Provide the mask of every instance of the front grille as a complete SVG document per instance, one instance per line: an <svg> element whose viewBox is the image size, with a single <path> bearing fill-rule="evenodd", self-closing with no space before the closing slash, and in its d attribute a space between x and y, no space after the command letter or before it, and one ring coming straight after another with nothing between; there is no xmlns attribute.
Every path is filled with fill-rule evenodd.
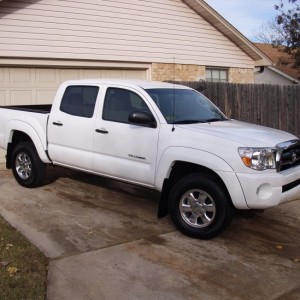
<svg viewBox="0 0 300 300"><path fill-rule="evenodd" d="M280 172L300 165L300 140L293 140L283 143L282 143L276 146L278 155L276 161L277 159L277 168L278 172Z"/></svg>

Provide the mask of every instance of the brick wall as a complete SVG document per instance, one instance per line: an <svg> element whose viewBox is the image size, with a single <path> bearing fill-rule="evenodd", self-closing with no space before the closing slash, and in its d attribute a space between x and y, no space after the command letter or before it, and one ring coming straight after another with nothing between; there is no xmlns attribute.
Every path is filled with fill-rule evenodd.
<svg viewBox="0 0 300 300"><path fill-rule="evenodd" d="M199 81L200 78L205 80L205 66L191 65L176 64L174 69L174 64L170 63L171 64L157 63L152 63L152 80L163 81ZM229 68L228 73L228 79L230 83L254 83L253 69Z"/></svg>
<svg viewBox="0 0 300 300"><path fill-rule="evenodd" d="M205 66L191 65L175 64L175 69L173 64L152 63L152 80L163 81L169 80L182 81L198 81L200 77L205 78Z"/></svg>
<svg viewBox="0 0 300 300"><path fill-rule="evenodd" d="M230 68L228 74L228 81L231 83L254 83L254 78L253 71L255 70L251 69L232 68Z"/></svg>

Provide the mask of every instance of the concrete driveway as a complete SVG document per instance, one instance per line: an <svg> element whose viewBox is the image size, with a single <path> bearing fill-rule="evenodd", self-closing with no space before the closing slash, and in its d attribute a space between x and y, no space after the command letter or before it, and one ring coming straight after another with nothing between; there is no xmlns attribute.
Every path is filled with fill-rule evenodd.
<svg viewBox="0 0 300 300"><path fill-rule="evenodd" d="M3 217L18 229L50 259L49 279L47 299L237 299L300 299L300 200L267 210L262 214L251 216L244 214L238 214L231 226L222 236L209 241L204 241L188 238L177 231L167 218L158 220L156 216L159 194L153 191L82 173L53 167L48 168L47 185L36 189L25 189L18 185L9 171L5 170L4 164L0 164L0 212Z"/></svg>

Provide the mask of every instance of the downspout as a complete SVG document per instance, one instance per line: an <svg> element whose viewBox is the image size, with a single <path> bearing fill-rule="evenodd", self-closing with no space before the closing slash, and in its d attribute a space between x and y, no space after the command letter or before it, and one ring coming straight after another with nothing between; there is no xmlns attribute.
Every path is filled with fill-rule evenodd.
<svg viewBox="0 0 300 300"><path fill-rule="evenodd" d="M260 66L258 71L255 71L253 72L254 76L258 74L260 74L264 72L265 66Z"/></svg>

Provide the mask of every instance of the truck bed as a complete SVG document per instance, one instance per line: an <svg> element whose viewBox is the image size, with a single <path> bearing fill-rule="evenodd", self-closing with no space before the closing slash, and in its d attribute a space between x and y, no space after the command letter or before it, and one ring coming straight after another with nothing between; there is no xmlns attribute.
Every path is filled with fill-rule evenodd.
<svg viewBox="0 0 300 300"><path fill-rule="evenodd" d="M17 110L22 111L26 111L36 113L42 113L46 114L50 112L51 110L52 105L50 104L45 104L43 105L24 105L6 106L0 106L0 108Z"/></svg>

